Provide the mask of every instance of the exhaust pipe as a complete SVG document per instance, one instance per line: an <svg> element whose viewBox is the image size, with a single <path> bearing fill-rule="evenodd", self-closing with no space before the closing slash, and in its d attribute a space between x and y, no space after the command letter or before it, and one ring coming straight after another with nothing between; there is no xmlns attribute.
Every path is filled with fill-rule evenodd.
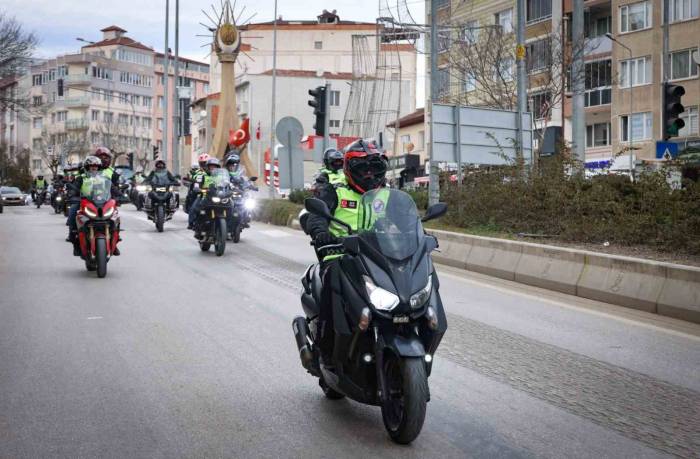
<svg viewBox="0 0 700 459"><path fill-rule="evenodd" d="M301 316L297 316L292 322L292 326L302 365L309 372L313 373L313 353L310 347L310 332L305 318Z"/></svg>

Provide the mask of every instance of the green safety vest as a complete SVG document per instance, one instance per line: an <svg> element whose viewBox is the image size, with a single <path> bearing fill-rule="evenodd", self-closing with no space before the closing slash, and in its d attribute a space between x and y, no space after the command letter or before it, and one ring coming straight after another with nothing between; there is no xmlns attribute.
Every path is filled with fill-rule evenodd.
<svg viewBox="0 0 700 459"><path fill-rule="evenodd" d="M111 180L114 173L115 172L113 168L111 167L110 167L103 169L101 172L104 176Z"/></svg>
<svg viewBox="0 0 700 459"><path fill-rule="evenodd" d="M386 214L386 211L390 194L390 189L384 188L376 192L372 202L365 203L360 213L360 220L359 224L360 228L367 229L372 227L379 218L383 218Z"/></svg>
<svg viewBox="0 0 700 459"><path fill-rule="evenodd" d="M82 174L82 182L81 186L80 191L81 196L89 196L92 192L92 181L90 176L86 174Z"/></svg>
<svg viewBox="0 0 700 459"><path fill-rule="evenodd" d="M328 178L330 184L335 186L340 185L344 185L347 183L345 175L343 171L341 170L334 172L331 170L324 167L319 170L319 174L325 174Z"/></svg>
<svg viewBox="0 0 700 459"><path fill-rule="evenodd" d="M35 186L37 189L46 188L46 183L45 179L40 179L42 180L36 179L35 182Z"/></svg>
<svg viewBox="0 0 700 459"><path fill-rule="evenodd" d="M338 203L333 216L337 219L347 224L355 231L358 229L359 217L362 195L348 187L337 187L336 192ZM347 236L347 232L345 228L335 223L331 222L329 229L332 235L336 237L342 237Z"/></svg>

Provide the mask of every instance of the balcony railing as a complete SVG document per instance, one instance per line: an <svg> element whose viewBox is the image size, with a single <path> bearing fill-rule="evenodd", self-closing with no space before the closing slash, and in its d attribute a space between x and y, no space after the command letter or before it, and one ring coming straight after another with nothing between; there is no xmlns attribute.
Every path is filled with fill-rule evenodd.
<svg viewBox="0 0 700 459"><path fill-rule="evenodd" d="M72 74L65 77L66 84L71 85L86 85L90 84L92 79L90 75L80 74Z"/></svg>
<svg viewBox="0 0 700 459"><path fill-rule="evenodd" d="M587 56L608 53L612 53L612 41L605 36L598 36L596 37L590 37L585 39L584 55Z"/></svg>
<svg viewBox="0 0 700 459"><path fill-rule="evenodd" d="M72 119L66 120L65 125L65 130L84 130L89 128L89 123L87 119L80 118L78 119Z"/></svg>
<svg viewBox="0 0 700 459"><path fill-rule="evenodd" d="M90 103L90 97L77 97L75 98L66 98L64 101L65 106L69 108L89 107Z"/></svg>

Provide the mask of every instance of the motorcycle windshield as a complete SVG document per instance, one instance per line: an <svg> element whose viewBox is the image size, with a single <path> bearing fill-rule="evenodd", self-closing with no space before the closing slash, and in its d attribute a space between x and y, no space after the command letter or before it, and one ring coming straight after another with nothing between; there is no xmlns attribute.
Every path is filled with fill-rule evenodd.
<svg viewBox="0 0 700 459"><path fill-rule="evenodd" d="M424 233L415 203L409 195L401 191L387 188L369 191L362 196L359 218L358 233L363 240L374 247L386 257L396 260L403 260L415 254L419 247L420 241Z"/></svg>
<svg viewBox="0 0 700 459"><path fill-rule="evenodd" d="M218 189L228 189L230 185L230 178L228 171L222 169L218 169L211 174L211 183Z"/></svg>
<svg viewBox="0 0 700 459"><path fill-rule="evenodd" d="M110 179L101 174L92 176L88 176L83 179L83 185L81 189L81 195L94 203L98 206L103 206L111 197L111 187L112 183Z"/></svg>
<svg viewBox="0 0 700 459"><path fill-rule="evenodd" d="M154 173L154 176L151 183L153 187L164 187L170 185L170 181L168 177L167 171L159 171Z"/></svg>

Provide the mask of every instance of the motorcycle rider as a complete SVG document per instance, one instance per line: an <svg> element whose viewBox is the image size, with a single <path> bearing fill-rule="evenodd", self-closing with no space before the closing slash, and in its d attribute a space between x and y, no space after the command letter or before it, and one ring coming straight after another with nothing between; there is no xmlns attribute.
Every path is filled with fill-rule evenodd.
<svg viewBox="0 0 700 459"><path fill-rule="evenodd" d="M52 207L55 203L55 199L58 194L59 189L65 185L65 180L63 174L58 174L53 178L52 185L52 191L50 196L50 200Z"/></svg>
<svg viewBox="0 0 700 459"><path fill-rule="evenodd" d="M36 195L38 191L43 192L47 187L47 182L44 178L43 174L39 174L32 182L31 196L33 201L36 201Z"/></svg>
<svg viewBox="0 0 700 459"><path fill-rule="evenodd" d="M386 179L387 161L373 143L359 139L345 148L343 174L347 184L336 184L326 183L316 189L316 197L325 202L332 215L350 226L353 231L357 230L362 196L365 192L385 186ZM323 217L309 213L304 216L302 224L305 230L312 238L317 251L323 256L322 269L322 286L320 320L320 348L324 363L330 362L333 340L332 309L331 302L332 298L330 280L335 269L340 269L339 259L342 255L334 248L329 247L338 242L338 238L348 235L344 227L331 223Z"/></svg>
<svg viewBox="0 0 700 459"><path fill-rule="evenodd" d="M158 159L155 163L155 170L151 171L151 172L146 178L143 183L150 185L155 177L156 173L161 173L165 172L167 175L168 181L175 186L179 186L178 180L172 175L170 171L167 170L165 161L162 159Z"/></svg>
<svg viewBox="0 0 700 459"><path fill-rule="evenodd" d="M189 213L193 203L197 196L197 192L195 189L195 185L197 182L198 177L206 175L206 168L207 162L210 158L208 154L204 153L198 156L198 168L195 172L190 171L190 183L186 199L185 206L185 212Z"/></svg>
<svg viewBox="0 0 700 459"><path fill-rule="evenodd" d="M99 147L94 151L94 156L100 159L102 164L101 173L106 177L112 181L112 198L116 199L119 204L119 175L111 165L113 156L108 148L104 147Z"/></svg>
<svg viewBox="0 0 700 459"><path fill-rule="evenodd" d="M346 185L346 179L343 169L344 161L344 154L335 148L329 148L325 150L323 157L323 166L319 171L315 179L317 188L328 182L333 185Z"/></svg>
<svg viewBox="0 0 700 459"><path fill-rule="evenodd" d="M216 158L209 158L206 163L206 174L198 174L192 187L193 190L197 195L189 209L188 222L188 229L193 229L198 216L201 202L201 191L208 189L212 182L211 176L213 172L221 168L221 162Z"/></svg>

